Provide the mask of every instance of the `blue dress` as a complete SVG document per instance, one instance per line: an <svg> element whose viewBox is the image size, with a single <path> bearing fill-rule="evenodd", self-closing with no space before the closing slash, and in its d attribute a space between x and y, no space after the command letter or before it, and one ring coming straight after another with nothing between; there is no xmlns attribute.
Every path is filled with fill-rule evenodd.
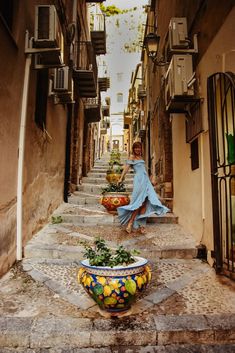
<svg viewBox="0 0 235 353"><path fill-rule="evenodd" d="M147 201L146 206L146 213L136 216L133 224L133 228L136 229L146 224L147 217L153 214L162 215L170 211L168 208L163 205L158 198L156 193L151 183L145 168L145 164L144 160L127 160L126 164L130 165L133 167L135 174L133 182L133 190L130 203L128 205L119 207L117 209L119 219L122 225L127 224L131 217L132 212L137 209L141 207L145 200Z"/></svg>

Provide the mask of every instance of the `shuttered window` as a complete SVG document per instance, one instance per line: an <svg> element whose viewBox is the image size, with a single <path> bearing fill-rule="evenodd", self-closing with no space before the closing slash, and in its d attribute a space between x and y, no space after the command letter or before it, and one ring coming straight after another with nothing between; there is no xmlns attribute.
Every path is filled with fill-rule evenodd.
<svg viewBox="0 0 235 353"><path fill-rule="evenodd" d="M49 80L48 69L44 69L42 70L38 70L37 73L37 81L36 94L35 115L35 121L37 125L40 129L44 130L46 126L47 103L48 91L48 84Z"/></svg>

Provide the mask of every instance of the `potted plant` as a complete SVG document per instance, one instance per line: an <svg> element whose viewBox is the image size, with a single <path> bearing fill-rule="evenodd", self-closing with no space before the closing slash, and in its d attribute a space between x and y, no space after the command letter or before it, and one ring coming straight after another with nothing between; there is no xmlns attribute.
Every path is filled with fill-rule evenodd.
<svg viewBox="0 0 235 353"><path fill-rule="evenodd" d="M109 166L111 167L107 170L106 175L106 180L110 183L117 183L120 178L123 168L119 165L116 164L116 165Z"/></svg>
<svg viewBox="0 0 235 353"><path fill-rule="evenodd" d="M106 209L109 213L111 213L115 214L117 211L117 207L123 206L129 204L130 200L129 195L126 191L126 189L123 183L118 184L114 183L110 183L108 186L102 189L102 194L103 196L101 197L100 202Z"/></svg>
<svg viewBox="0 0 235 353"><path fill-rule="evenodd" d="M86 291L94 300L99 306L101 310L109 312L112 315L119 315L129 310L139 295L147 286L151 279L151 270L146 259L138 256L136 256L136 251L131 252L127 250L121 245L115 250L113 250L108 247L103 239L96 239L94 243L94 247L86 246L86 250L84 256L86 259L81 262L82 266L78 273L78 280L82 285Z"/></svg>

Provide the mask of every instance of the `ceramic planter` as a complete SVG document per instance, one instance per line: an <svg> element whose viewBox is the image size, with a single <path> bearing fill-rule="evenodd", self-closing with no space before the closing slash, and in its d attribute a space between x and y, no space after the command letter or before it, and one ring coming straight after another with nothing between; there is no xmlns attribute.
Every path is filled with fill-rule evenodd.
<svg viewBox="0 0 235 353"><path fill-rule="evenodd" d="M119 181L121 174L119 173L112 172L114 173L107 173L106 178L106 180L110 183L117 184L118 180Z"/></svg>
<svg viewBox="0 0 235 353"><path fill-rule="evenodd" d="M94 300L99 306L101 310L103 310L115 315L120 314L128 310L138 297L140 293L144 291L151 279L151 270L146 259L139 257L135 257L136 262L127 266L104 267L98 266L93 266L89 265L89 260L85 260L81 262L82 266L79 271L78 276L78 280L83 286L86 291Z"/></svg>
<svg viewBox="0 0 235 353"><path fill-rule="evenodd" d="M129 204L130 201L129 194L125 192L106 192L102 197L100 201L101 203L106 209L109 213L116 213L118 207L123 206Z"/></svg>

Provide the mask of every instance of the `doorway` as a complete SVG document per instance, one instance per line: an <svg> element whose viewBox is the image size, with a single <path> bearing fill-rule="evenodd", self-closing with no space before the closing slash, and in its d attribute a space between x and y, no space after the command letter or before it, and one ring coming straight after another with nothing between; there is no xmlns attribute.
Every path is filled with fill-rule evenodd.
<svg viewBox="0 0 235 353"><path fill-rule="evenodd" d="M223 273L231 278L235 279L235 75L232 73L216 73L208 78L208 102L209 124L210 148L211 170L212 194L213 220L214 246L216 271Z"/></svg>

